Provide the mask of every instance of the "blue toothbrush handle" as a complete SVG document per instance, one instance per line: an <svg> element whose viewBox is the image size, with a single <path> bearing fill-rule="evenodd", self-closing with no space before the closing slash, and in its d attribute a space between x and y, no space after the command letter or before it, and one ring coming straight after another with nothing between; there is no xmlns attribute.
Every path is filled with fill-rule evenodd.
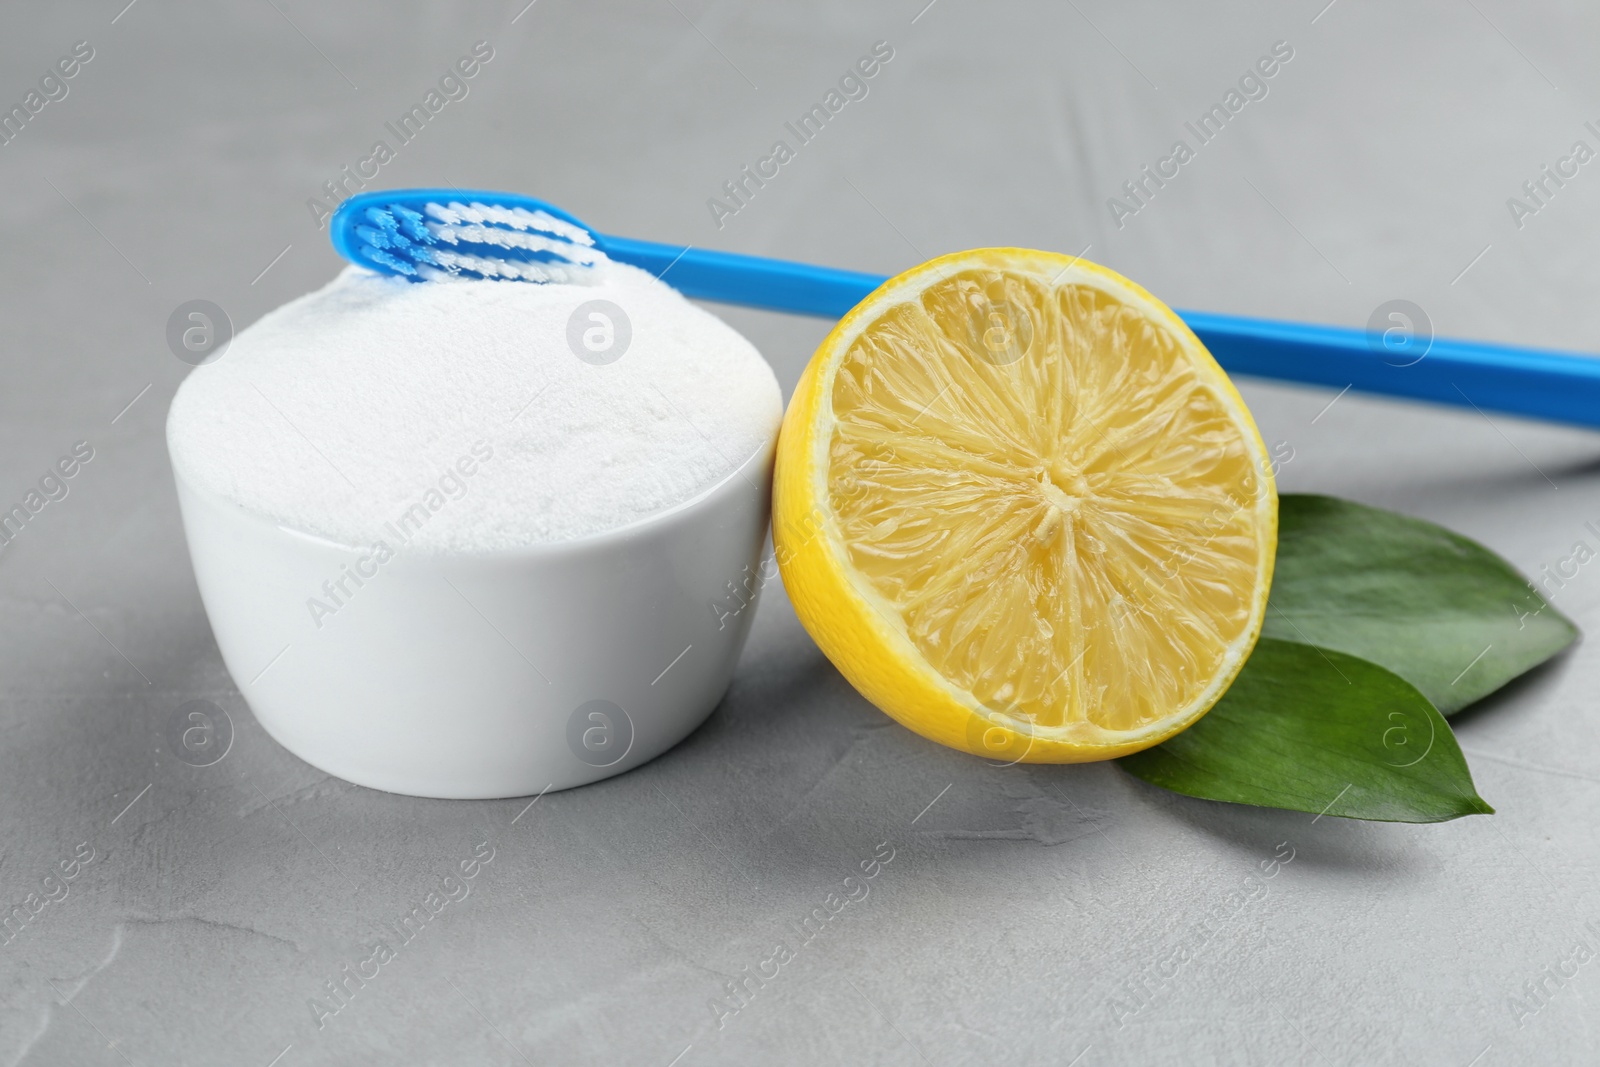
<svg viewBox="0 0 1600 1067"><path fill-rule="evenodd" d="M1365 330L1257 319L1202 312L1178 312L1227 372L1426 401L1600 428L1600 357L1441 338L1415 339L1390 351L1374 345ZM697 248L596 235L601 248L611 257L653 272L690 297L823 317L839 318L887 279L883 276Z"/></svg>
<svg viewBox="0 0 1600 1067"><path fill-rule="evenodd" d="M1600 357L1445 338L1417 339L1391 352L1377 347L1365 331L1341 327L1255 319L1202 312L1178 312L1229 374L1242 374L1460 406L1600 429Z"/></svg>
<svg viewBox="0 0 1600 1067"><path fill-rule="evenodd" d="M651 272L689 297L821 317L840 318L886 280L886 276L860 273L774 259L595 234L596 243L607 256Z"/></svg>

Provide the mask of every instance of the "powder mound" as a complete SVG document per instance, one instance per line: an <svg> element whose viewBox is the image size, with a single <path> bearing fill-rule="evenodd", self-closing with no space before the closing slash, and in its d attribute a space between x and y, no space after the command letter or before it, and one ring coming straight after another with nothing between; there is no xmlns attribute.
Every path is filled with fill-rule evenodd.
<svg viewBox="0 0 1600 1067"><path fill-rule="evenodd" d="M288 526L360 548L380 541L421 551L492 551L583 537L618 528L691 499L753 460L775 436L782 412L778 383L757 350L737 332L643 270L608 262L587 273L584 284L460 281L409 283L350 267L325 288L284 305L238 334L221 359L193 370L174 397L168 420L168 446L178 478Z"/></svg>

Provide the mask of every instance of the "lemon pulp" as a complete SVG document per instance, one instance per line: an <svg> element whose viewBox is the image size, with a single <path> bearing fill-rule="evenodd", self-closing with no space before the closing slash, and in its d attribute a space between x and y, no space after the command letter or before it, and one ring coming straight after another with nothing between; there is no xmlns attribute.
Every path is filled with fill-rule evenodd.
<svg viewBox="0 0 1600 1067"><path fill-rule="evenodd" d="M1210 356L1170 310L1123 278L1081 261L1020 250L982 250L944 258L885 284L826 340L789 410L807 426L785 424L784 435L805 434L801 496L825 517L820 535L801 549L829 554L840 589L793 597L803 620L848 676L884 674L866 660L889 656L937 692L869 693L894 716L921 730L929 717L981 715L1066 747L1029 758L1103 758L1075 748L1142 747L1189 724L1221 695L1259 633L1275 544L1275 497L1264 447L1240 398ZM797 450L780 448L778 529L785 519L786 465ZM947 723L925 732L946 742L974 731ZM873 614L852 623L839 599L853 597Z"/></svg>

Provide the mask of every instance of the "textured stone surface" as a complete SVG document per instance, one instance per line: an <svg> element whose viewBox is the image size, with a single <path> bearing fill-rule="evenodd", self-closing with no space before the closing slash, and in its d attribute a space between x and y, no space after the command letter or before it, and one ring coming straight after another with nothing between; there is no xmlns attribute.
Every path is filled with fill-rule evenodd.
<svg viewBox="0 0 1600 1067"><path fill-rule="evenodd" d="M495 57L381 172L381 182L528 190L614 232L889 271L945 251L992 243L1084 250L1179 306L1361 325L1390 298L1422 304L1440 333L1591 349L1600 333L1597 164L1590 164L1517 230L1505 201L1582 137L1600 94L1591 49L1600 20L1577 5L1232 3L1190 11L1152 2L807 4L658 3L418 5L142 3L14 8L0 16L0 102L9 106L79 39L96 55L0 154L0 501L8 507L80 439L96 454L0 557L0 904L20 902L83 843L95 857L0 953L0 1064L698 1063L1469 1064L1588 1062L1600 1055L1599 963L1585 964L1531 1016L1510 1007L1600 921L1600 735L1593 704L1600 663L1586 645L1457 720L1480 790L1500 814L1429 827L1367 825L1167 796L1106 766L1000 770L924 743L865 705L819 656L773 584L731 692L707 725L672 753L623 778L538 801L438 802L380 794L328 779L267 739L222 668L188 568L161 432L167 402L186 368L166 350L165 320L184 300L213 299L240 325L331 278L338 264L304 204L482 38ZM1341 494L1449 523L1533 572L1595 539L1600 440L1584 433L1312 390L1246 383L1266 439L1293 447L1282 485ZM1104 203L1281 39L1295 58L1121 230ZM706 204L881 39L894 59L720 231ZM469 886L319 1029L308 1000L486 840L495 851ZM893 860L738 1012L713 1013L725 983L755 969L880 846ZM232 717L233 748L207 768L175 760L167 735L183 702L211 699ZM789 386L826 325L732 310ZM1600 579L1586 567L1556 597L1580 625L1600 626ZM1285 841L1294 857L1251 903L1231 909L1228 895ZM1118 1021L1140 980L1149 1006Z"/></svg>

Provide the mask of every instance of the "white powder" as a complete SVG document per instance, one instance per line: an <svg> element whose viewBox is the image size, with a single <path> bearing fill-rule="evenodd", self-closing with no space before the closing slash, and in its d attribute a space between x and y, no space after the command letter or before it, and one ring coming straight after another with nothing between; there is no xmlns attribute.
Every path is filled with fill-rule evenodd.
<svg viewBox="0 0 1600 1067"><path fill-rule="evenodd" d="M238 335L219 361L196 368L178 390L167 421L170 454L179 478L289 526L358 547L393 541L401 523L408 550L486 551L582 537L623 526L696 496L760 454L781 421L781 396L774 375L754 347L734 330L643 271L608 261L585 273L585 284L455 281L415 284L349 268L328 286L277 309ZM632 337L619 359L599 365L591 349L605 347L605 321L582 316L578 329L591 331L581 360L569 343L569 323L580 304L604 299L623 309Z"/></svg>

